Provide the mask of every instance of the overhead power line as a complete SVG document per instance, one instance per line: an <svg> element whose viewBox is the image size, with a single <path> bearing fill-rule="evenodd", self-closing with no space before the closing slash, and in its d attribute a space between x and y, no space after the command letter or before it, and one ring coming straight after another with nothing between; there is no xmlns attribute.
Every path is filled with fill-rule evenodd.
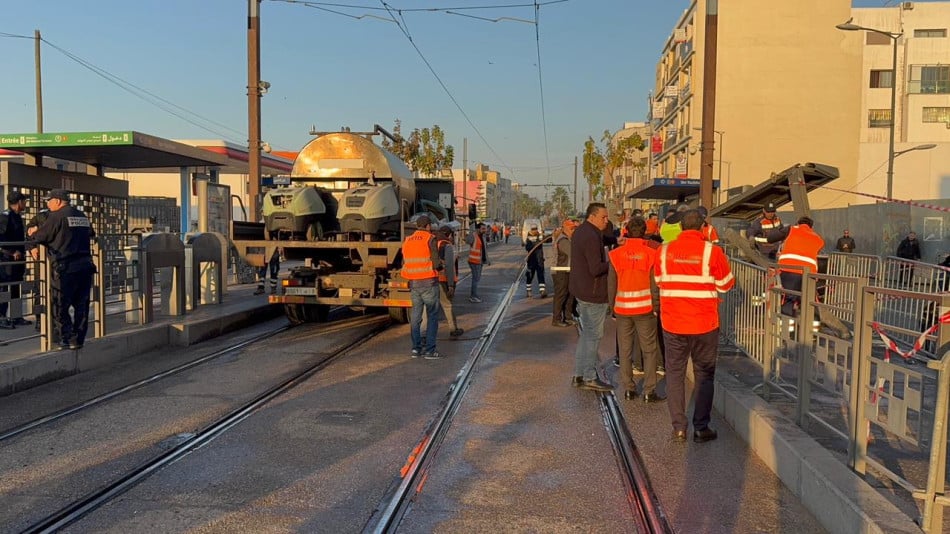
<svg viewBox="0 0 950 534"><path fill-rule="evenodd" d="M362 5L333 2L325 2L302 0L273 0L271 1L305 5L309 7L325 7L349 9L361 9L371 11L390 11L390 9L403 12L436 12L465 11L514 8L518 8L542 6L567 2L568 0L551 0L543 2L508 4L492 4L486 5L468 6L405 8L395 8L379 7L368 5Z"/></svg>

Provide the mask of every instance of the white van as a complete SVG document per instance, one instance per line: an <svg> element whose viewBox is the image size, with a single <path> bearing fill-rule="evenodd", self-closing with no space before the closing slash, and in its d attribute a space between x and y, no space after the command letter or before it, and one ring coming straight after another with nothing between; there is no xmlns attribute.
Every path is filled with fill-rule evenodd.
<svg viewBox="0 0 950 534"><path fill-rule="evenodd" d="M529 232L532 227L536 227L541 233L542 229L541 223L539 219L525 219L523 225L522 231L521 233L522 243L525 243Z"/></svg>

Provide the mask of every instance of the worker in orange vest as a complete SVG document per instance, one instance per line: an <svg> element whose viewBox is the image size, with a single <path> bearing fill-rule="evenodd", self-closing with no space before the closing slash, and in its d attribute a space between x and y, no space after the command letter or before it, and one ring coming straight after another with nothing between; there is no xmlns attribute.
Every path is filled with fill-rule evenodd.
<svg viewBox="0 0 950 534"><path fill-rule="evenodd" d="M437 244L439 255L443 268L439 273L440 297L440 303L448 324L452 329L449 334L452 339L457 338L463 334L464 330L458 326L452 303L458 280L458 258L454 244L454 229L449 225L445 225L440 229Z"/></svg>
<svg viewBox="0 0 950 534"><path fill-rule="evenodd" d="M431 231L431 219L423 214L416 221L417 230L405 239L402 250L403 258L402 277L409 281L410 297L412 302L410 328L412 345L411 356L415 358L421 356L427 359L439 359L444 356L435 349L438 330L438 320L440 313L440 298L439 275L437 269L441 268L436 237ZM422 344L421 326L424 311L427 325L424 348Z"/></svg>
<svg viewBox="0 0 950 534"><path fill-rule="evenodd" d="M487 232L487 226L483 223L477 223L474 232L470 232L466 237L466 242L469 246L468 262L471 272L470 296L469 301L473 303L480 303L482 302L478 295L478 286L481 276L483 265L491 265L487 257L487 250L485 236Z"/></svg>
<svg viewBox="0 0 950 534"><path fill-rule="evenodd" d="M659 234L660 232L660 223L658 219L658 213L650 212L646 221L646 238L658 242L662 241Z"/></svg>
<svg viewBox="0 0 950 534"><path fill-rule="evenodd" d="M632 400L638 396L632 373L631 364L635 344L640 345L645 373L643 388L643 400L648 403L662 401L666 398L656 393L657 369L660 357L657 341L657 325L655 313L658 309L659 298L653 272L657 251L645 238L646 222L641 216L634 216L628 220L625 230L627 238L623 244L609 253L610 267L608 274L608 302L613 303L619 349L619 357L621 380L625 399Z"/></svg>
<svg viewBox="0 0 950 534"><path fill-rule="evenodd" d="M700 212L694 209L685 212L681 219L682 231L675 241L664 244L660 249L654 270L660 295L660 309L666 353L666 371L668 403L673 429L673 440L679 442L687 441L685 374L688 359L692 359L695 405L692 421L694 430L693 439L697 443L716 439L717 433L709 425L714 393L714 381L719 339L719 294L727 292L735 283L727 258L722 250L706 240L701 231L704 219Z"/></svg>
<svg viewBox="0 0 950 534"><path fill-rule="evenodd" d="M507 244L511 233L511 226L507 224L506 224L503 231L504 233L504 240L505 244Z"/></svg>
<svg viewBox="0 0 950 534"><path fill-rule="evenodd" d="M824 239L813 230L814 221L807 216L799 217L796 225L786 227L770 232L767 238L769 243L785 241L777 257L781 284L784 289L800 293L803 285L803 273L805 269L814 274L818 271L817 257L824 245ZM782 313L789 316L797 316L800 303L800 295L785 295L782 304Z"/></svg>
<svg viewBox="0 0 950 534"><path fill-rule="evenodd" d="M718 244L720 240L716 228L708 221L708 212L706 208L700 205L697 209L704 218L704 224L702 230L702 232L706 240L714 244Z"/></svg>

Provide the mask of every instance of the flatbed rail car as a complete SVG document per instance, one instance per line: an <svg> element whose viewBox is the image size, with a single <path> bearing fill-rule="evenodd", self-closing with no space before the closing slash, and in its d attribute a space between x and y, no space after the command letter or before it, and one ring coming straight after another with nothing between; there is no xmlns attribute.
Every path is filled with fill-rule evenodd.
<svg viewBox="0 0 950 534"><path fill-rule="evenodd" d="M408 321L408 310L411 306L408 283L400 274L402 259L402 243L398 241L280 241L238 240L233 242L240 255L248 258L258 257L254 264L263 265L278 247L288 247L298 256L305 258L304 265L294 267L288 277L282 279L276 293L269 296L269 303L284 305L287 317L294 324L325 321L331 306L369 307L386 307L394 321L404 323Z"/></svg>

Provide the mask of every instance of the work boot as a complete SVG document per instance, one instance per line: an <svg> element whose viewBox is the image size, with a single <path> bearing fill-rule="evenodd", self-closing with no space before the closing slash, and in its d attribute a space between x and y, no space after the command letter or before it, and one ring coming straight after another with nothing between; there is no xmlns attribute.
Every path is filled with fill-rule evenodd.
<svg viewBox="0 0 950 534"><path fill-rule="evenodd" d="M265 290L263 286L258 286L254 292L253 294L256 295L261 295L265 293Z"/></svg>
<svg viewBox="0 0 950 534"><path fill-rule="evenodd" d="M8 319L6 318L0 318L0 329L15 329L15 325Z"/></svg>
<svg viewBox="0 0 950 534"><path fill-rule="evenodd" d="M526 290L526 297L530 299L531 297L531 290L532 289L528 288Z"/></svg>

